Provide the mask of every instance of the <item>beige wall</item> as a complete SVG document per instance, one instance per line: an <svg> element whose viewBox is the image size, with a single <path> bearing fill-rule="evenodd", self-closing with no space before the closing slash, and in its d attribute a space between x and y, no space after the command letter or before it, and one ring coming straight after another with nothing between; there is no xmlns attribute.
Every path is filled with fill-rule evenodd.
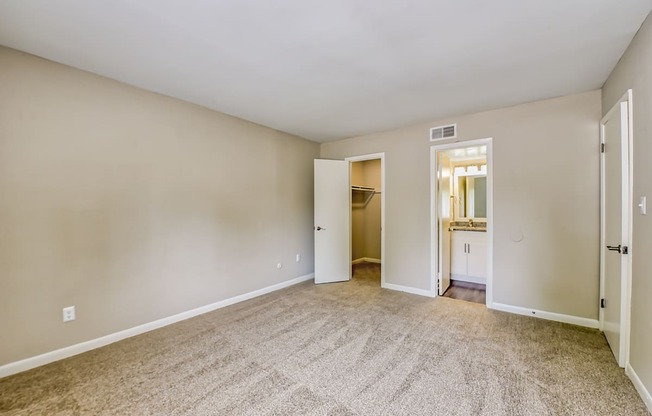
<svg viewBox="0 0 652 416"><path fill-rule="evenodd" d="M366 206L362 207L358 207L354 206L352 210L352 260L363 258L381 259L381 194L377 193L372 196ZM380 159L352 163L351 178L351 183L354 185L372 187L381 192L381 163Z"/></svg>
<svg viewBox="0 0 652 416"><path fill-rule="evenodd" d="M311 273L313 268L313 160L320 150L317 144L197 106L141 90L120 83L5 48L0 48L0 317L0 365L81 342ZM76 305L77 321L62 324L62 307ZM296 253L303 255L300 264L293 261Z"/></svg>
<svg viewBox="0 0 652 416"><path fill-rule="evenodd" d="M652 17L649 16L603 87L602 104L602 113L606 114L613 105L631 88L633 92L634 157L633 200L634 211L633 222L633 239L631 252L632 268L631 342L630 363L649 392L652 392L652 304L649 299L652 294L652 226L652 168L650 161L652 148ZM640 215L636 206L639 198L644 195L648 197L648 216Z"/></svg>
<svg viewBox="0 0 652 416"><path fill-rule="evenodd" d="M599 210L599 158L597 150L601 102L600 90L587 93L441 120L402 129L322 144L321 158L339 158L385 151L386 250L383 262L387 282L425 290L430 290L430 190L428 129L433 126L456 122L461 140L494 137L494 302L594 319L598 318L599 272L598 268ZM521 232L525 235L521 242L513 242L509 235Z"/></svg>

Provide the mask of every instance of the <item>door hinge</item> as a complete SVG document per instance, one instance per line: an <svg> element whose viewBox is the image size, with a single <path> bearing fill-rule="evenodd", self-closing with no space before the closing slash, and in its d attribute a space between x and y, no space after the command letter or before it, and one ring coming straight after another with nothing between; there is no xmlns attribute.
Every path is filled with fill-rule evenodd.
<svg viewBox="0 0 652 416"><path fill-rule="evenodd" d="M605 143L601 143L600 147L600 151L601 153L605 153Z"/></svg>
<svg viewBox="0 0 652 416"><path fill-rule="evenodd" d="M600 302L600 306L601 308L605 308L606 302L604 298L602 298Z"/></svg>

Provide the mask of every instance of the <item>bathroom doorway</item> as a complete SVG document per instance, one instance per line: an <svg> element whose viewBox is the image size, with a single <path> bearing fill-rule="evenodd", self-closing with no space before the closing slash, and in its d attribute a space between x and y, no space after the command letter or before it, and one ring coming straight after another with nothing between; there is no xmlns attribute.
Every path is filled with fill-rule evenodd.
<svg viewBox="0 0 652 416"><path fill-rule="evenodd" d="M431 234L432 284L436 295L483 304L491 307L492 299L492 248L493 234L491 138L435 146L431 147Z"/></svg>

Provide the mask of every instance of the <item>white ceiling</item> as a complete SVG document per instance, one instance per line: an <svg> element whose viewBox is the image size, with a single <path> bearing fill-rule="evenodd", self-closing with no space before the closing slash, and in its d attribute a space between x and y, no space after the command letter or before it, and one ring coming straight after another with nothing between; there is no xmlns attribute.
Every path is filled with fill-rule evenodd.
<svg viewBox="0 0 652 416"><path fill-rule="evenodd" d="M1 0L0 5L0 44L188 101L320 142L390 129L450 116L600 88L652 7L652 0L326 0Z"/></svg>

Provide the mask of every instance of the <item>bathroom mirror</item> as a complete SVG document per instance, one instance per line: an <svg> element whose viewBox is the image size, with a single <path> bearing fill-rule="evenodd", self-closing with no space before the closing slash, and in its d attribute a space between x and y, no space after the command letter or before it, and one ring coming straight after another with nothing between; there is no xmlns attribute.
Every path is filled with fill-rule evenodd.
<svg viewBox="0 0 652 416"><path fill-rule="evenodd" d="M486 174L478 175L456 175L457 199L457 218L464 219L470 218L475 219L485 219L487 215L487 203Z"/></svg>

